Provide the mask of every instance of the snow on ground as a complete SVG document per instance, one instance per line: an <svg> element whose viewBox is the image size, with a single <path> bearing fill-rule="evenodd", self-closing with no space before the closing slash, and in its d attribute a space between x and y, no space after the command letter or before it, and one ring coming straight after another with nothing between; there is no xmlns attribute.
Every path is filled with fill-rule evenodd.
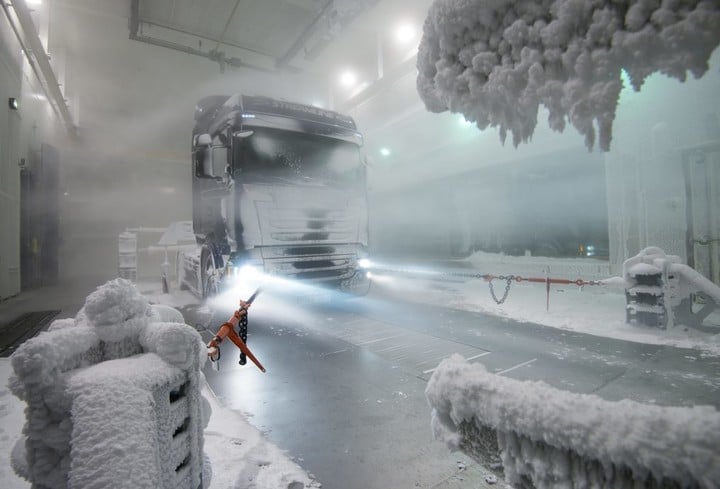
<svg viewBox="0 0 720 489"><path fill-rule="evenodd" d="M213 474L210 488L237 488L267 488L298 489L316 487L321 487L303 469L290 459L278 448L264 439L262 433L249 425L247 421L236 412L222 406L211 391L206 387L202 394L209 400L213 413L205 433L205 452L211 460Z"/></svg>
<svg viewBox="0 0 720 489"><path fill-rule="evenodd" d="M417 268L399 267L393 264L377 263L372 271L373 276L372 295L387 296L464 310L485 313L517 321L534 323L569 331L641 343L699 349L710 355L720 356L720 310L714 313L704 322L712 327L715 332L705 332L681 326L666 330L625 323L626 308L622 277L610 277L608 262L596 259L577 259L512 256L481 252L476 253L458 263L464 267L440 270L420 264ZM545 277L602 281L603 285L579 287L575 285L552 285L548 304L545 284L512 281L505 303L497 304L492 298L488 282L482 279L466 279L452 273L475 274L512 275L526 277ZM145 283L138 286L150 302L165 304L180 308L197 302L196 298L188 291L173 291L169 294L160 293L160 284ZM507 282L495 278L493 285L497 297L501 299Z"/></svg>
<svg viewBox="0 0 720 489"><path fill-rule="evenodd" d="M412 274L375 270L372 294L399 298L471 311L486 313L523 322L531 322L570 331L636 342L702 349L711 355L720 355L720 335L679 327L668 331L625 324L625 296L615 279L602 286L552 286L547 311L545 285L512 282L505 302L499 305L492 299L488 283L481 279L468 279L438 271ZM212 405L212 416L205 434L205 451L211 461L213 469L211 488L282 488L320 487L317 483L278 448L264 440L262 434L248 423L243 416L222 406L206 387L204 393ZM574 263L567 260L546 260L545 268L539 267L536 259L483 254L476 254L465 263L468 268L458 269L463 273L484 273L541 276L550 267L550 277L595 280L606 277L606 267L597 260L581 260ZM0 464L0 486L6 489L27 488L29 484L15 476L9 464L11 448L20 434L24 422L23 403L12 396L6 386L11 370L9 359L0 359L0 456L6 461ZM186 291L173 291L169 294L161 294L159 283L142 283L138 288L150 302L179 307L197 303L196 298ZM497 279L493 281L497 297L502 297L506 283ZM715 325L720 324L717 315L710 322Z"/></svg>
<svg viewBox="0 0 720 489"><path fill-rule="evenodd" d="M548 309L545 284L512 281L505 303L497 304L492 297L488 282L482 279L466 279L445 271L420 270L416 273L382 272L382 264L373 275L373 293L464 310L485 313L521 322L529 322L575 332L641 343L699 349L710 355L720 356L720 316L716 313L705 322L717 326L716 333L708 333L680 326L667 330L625 323L625 300L621 278L605 275L608 267L598 260L579 259L575 260L508 256L477 253L468 259L466 268L456 268L454 273L473 274L519 275L525 277L544 277L548 267L552 278L595 280L605 279L605 285L579 287L575 285L551 285ZM501 299L507 283L496 278L492 281L497 299Z"/></svg>

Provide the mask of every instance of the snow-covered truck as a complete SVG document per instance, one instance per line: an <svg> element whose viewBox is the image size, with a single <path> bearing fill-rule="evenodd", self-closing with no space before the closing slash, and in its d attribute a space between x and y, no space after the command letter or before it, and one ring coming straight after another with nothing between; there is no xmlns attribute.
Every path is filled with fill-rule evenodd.
<svg viewBox="0 0 720 489"><path fill-rule="evenodd" d="M202 298L213 295L234 277L242 277L243 271L249 269L273 276L322 284L361 294L369 289L369 277L361 265L367 252L368 236L366 180L366 161L361 151L363 139L352 118L333 111L261 96L234 95L205 97L197 103L192 138L192 166L193 228L198 248L178 254L178 278L181 288L189 289Z"/></svg>

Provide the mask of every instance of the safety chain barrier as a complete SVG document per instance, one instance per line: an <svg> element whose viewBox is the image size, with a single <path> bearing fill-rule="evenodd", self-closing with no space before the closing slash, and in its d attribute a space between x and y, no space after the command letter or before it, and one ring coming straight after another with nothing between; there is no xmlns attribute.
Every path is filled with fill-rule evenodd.
<svg viewBox="0 0 720 489"><path fill-rule="evenodd" d="M509 276L507 277L503 276L499 276L498 279L506 281L505 289L502 298L498 299L494 290L492 278L485 280L488 280L489 287L491 295L494 301L498 304L504 303L508 296L511 285L514 276Z"/></svg>
<svg viewBox="0 0 720 489"><path fill-rule="evenodd" d="M488 283L492 298L498 304L504 303L508 295L512 281L520 282L525 281L533 283L542 283L546 284L549 305L549 293L551 284L577 285L578 287L602 285L602 281L593 280L587 281L580 279L572 280L546 277L544 278L525 277L512 275L506 276L501 275L499 276L477 274L475 277L485 279ZM493 282L494 278L506 282L505 290L502 298L498 299L494 291Z"/></svg>
<svg viewBox="0 0 720 489"><path fill-rule="evenodd" d="M551 284L571 285L575 285L579 287L604 285L601 280L588 280L578 279L574 280L548 277L524 277L517 275L498 275L475 273L453 272L437 272L398 268L393 268L377 267L378 270L386 272L392 272L416 275L435 276L449 276L470 279L482 279L488 282L491 295L494 301L498 304L503 304L508 297L512 282L518 282L542 283L546 285L547 299L548 309L549 307L549 294ZM493 281L497 279L505 282L505 288L502 297L498 298L494 288Z"/></svg>

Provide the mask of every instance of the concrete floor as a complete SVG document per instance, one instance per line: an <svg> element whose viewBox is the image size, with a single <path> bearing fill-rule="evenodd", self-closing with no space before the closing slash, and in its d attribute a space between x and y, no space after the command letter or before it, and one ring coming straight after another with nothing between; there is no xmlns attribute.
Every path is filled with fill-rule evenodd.
<svg viewBox="0 0 720 489"><path fill-rule="evenodd" d="M633 343L562 331L528 323L518 323L480 314L407 303L371 296L363 299L314 301L302 305L303 314L294 320L251 311L249 345L268 370L264 375L252 365L238 367L236 350L227 346L219 374L207 368L208 383L225 404L248 415L252 424L264 431L269 439L292 455L326 487L362 488L445 487L484 487L482 471L459 473L456 462L464 460L430 438L430 414L423 391L435 365L454 352L474 362L481 362L491 371L522 380L542 380L558 388L581 393L593 393L609 400L629 399L666 405L712 404L720 408L720 360L691 350ZM208 316L197 320L206 325Z"/></svg>
<svg viewBox="0 0 720 489"><path fill-rule="evenodd" d="M451 454L442 444L431 439L429 409L424 397L424 387L438 361L455 352L474 362L482 362L490 371L520 379L540 380L569 391L596 394L610 400L627 398L666 405L710 404L720 408L720 359L692 350L639 344L574 333L532 324L514 322L480 314L409 303L371 295L362 299L338 300L332 297L293 302L292 307L300 313L284 317L262 309L262 298L251 311L249 345L268 370L264 375L251 364L237 366L237 351L224 344L220 373L206 368L208 382L218 397L229 407L245 414L251 423L265 433L268 439L289 453L326 488L485 488L484 470L460 454ZM42 309L60 309L59 317L74 316L86 295L102 282L91 278L55 287L37 289L0 303L0 323L24 312ZM184 311L187 323L198 326L207 340L223 315L212 317L191 306Z"/></svg>

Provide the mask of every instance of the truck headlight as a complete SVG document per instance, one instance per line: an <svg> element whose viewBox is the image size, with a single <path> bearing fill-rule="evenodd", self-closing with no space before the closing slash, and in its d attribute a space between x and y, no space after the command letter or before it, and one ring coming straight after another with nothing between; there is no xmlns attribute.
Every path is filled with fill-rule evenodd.
<svg viewBox="0 0 720 489"><path fill-rule="evenodd" d="M262 269L260 266L248 264L236 268L237 272L236 276L240 276L244 278L252 279L254 278L258 278L263 274Z"/></svg>

